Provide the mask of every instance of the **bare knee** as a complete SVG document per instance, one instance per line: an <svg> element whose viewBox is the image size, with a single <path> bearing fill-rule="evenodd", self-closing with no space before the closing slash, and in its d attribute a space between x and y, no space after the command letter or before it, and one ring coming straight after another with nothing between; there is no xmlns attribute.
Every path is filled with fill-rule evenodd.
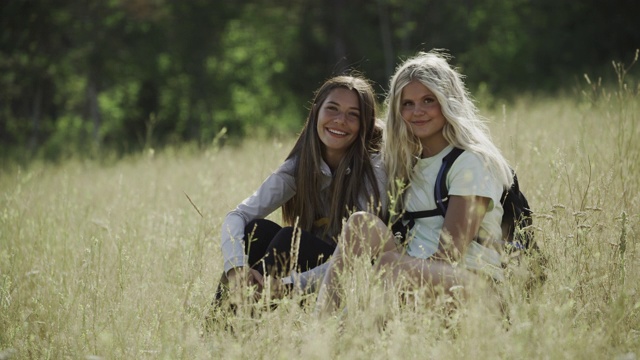
<svg viewBox="0 0 640 360"><path fill-rule="evenodd" d="M359 211L351 215L348 219L343 228L342 237L341 241L345 252L357 256L367 254L374 257L380 250L384 232L386 227L379 218L372 214L364 211Z"/></svg>
<svg viewBox="0 0 640 360"><path fill-rule="evenodd" d="M360 211L352 214L347 220L343 228L342 239L345 245L349 245L352 247L360 247L364 241L365 242L368 237L367 224L371 222L376 217L373 215L364 211Z"/></svg>
<svg viewBox="0 0 640 360"><path fill-rule="evenodd" d="M394 251L389 251L391 252L386 252L381 255L377 263L377 265L379 269L386 268L391 268L395 263L396 265L400 255L400 254Z"/></svg>
<svg viewBox="0 0 640 360"><path fill-rule="evenodd" d="M370 225L380 219L376 216L366 211L359 211L350 215L346 222L345 227L351 229L361 229L366 225Z"/></svg>

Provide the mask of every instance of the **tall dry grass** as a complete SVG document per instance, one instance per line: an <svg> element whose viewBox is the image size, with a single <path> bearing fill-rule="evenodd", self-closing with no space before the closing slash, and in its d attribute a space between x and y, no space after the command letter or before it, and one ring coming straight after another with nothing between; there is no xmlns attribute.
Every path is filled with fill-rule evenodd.
<svg viewBox="0 0 640 360"><path fill-rule="evenodd" d="M594 358L635 359L640 355L640 267L638 242L640 207L640 144L638 88L605 89L595 81L584 82L584 94L570 98L537 99L525 98L489 115L494 137L516 169L523 189L535 211L536 238L548 260L547 281L528 293L523 275L518 271L497 289L508 304L506 315L492 310L490 303L476 298L453 313L442 298L436 305L419 299L404 306L384 299L369 267L363 265L344 280L348 310L340 321L317 322L297 298L280 302L279 307L253 317L243 308L227 321L235 330L229 331L216 322L207 333L202 327L222 266L219 244L220 224L227 211L252 192L285 157L293 141L248 141L239 148L214 148L202 153L186 149L144 154L107 165L73 159L58 165L33 164L27 168L6 168L0 176L0 359L67 358L115 359L284 358Z"/></svg>

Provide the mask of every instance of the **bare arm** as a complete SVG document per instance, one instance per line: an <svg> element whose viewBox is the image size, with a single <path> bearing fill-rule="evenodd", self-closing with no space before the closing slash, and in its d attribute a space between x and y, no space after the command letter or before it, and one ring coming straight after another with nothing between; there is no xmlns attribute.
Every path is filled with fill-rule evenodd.
<svg viewBox="0 0 640 360"><path fill-rule="evenodd" d="M459 261L467 246L471 243L478 232L482 221L486 213L490 199L486 197L470 196L454 196L450 196L448 207L440 237L438 250L434 257L451 261Z"/></svg>

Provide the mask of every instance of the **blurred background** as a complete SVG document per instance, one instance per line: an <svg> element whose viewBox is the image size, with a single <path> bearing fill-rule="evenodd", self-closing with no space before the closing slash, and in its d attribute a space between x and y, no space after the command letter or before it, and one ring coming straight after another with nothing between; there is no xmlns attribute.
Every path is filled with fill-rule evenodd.
<svg viewBox="0 0 640 360"><path fill-rule="evenodd" d="M107 152L118 156L146 149L193 144L199 147L257 136L287 136L299 132L315 89L328 77L354 70L373 80L381 102L397 62L419 51L440 48L448 49L456 66L466 75L469 88L485 107L496 106L520 96L571 96L585 81L585 73L594 81L617 84L612 62L631 64L640 45L640 0L448 0L325 0L175 0L1 0L0 5L0 158L26 160L34 158L59 159L80 154L95 156Z"/></svg>

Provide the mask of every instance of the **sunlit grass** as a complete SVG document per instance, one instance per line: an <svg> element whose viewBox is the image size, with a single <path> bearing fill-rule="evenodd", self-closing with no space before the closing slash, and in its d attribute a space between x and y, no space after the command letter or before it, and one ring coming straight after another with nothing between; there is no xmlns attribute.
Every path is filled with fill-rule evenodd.
<svg viewBox="0 0 640 360"><path fill-rule="evenodd" d="M596 87L597 97L542 99L525 99L486 115L492 119L492 134L518 173L521 185L535 212L536 237L548 261L547 281L528 294L523 274L517 272L498 290L509 305L504 316L487 311L483 301L470 302L452 314L443 306L427 306L419 301L412 306L381 302L375 275L364 265L345 281L349 307L342 324L336 318L320 324L311 315L313 302L301 307L298 298L281 302L278 308L253 318L241 310L238 316L229 320L235 331L228 331L216 323L206 334L202 328L222 267L219 239L220 225L227 212L257 188L264 178L282 162L293 141L249 140L238 148L149 152L108 165L74 159L57 165L33 164L26 168L11 168L0 173L0 358L124 358L128 359L259 358L607 358L634 359L640 355L640 265L637 240L640 214L639 104L636 91L628 89L624 98ZM383 313L387 315L383 327L375 318Z"/></svg>

